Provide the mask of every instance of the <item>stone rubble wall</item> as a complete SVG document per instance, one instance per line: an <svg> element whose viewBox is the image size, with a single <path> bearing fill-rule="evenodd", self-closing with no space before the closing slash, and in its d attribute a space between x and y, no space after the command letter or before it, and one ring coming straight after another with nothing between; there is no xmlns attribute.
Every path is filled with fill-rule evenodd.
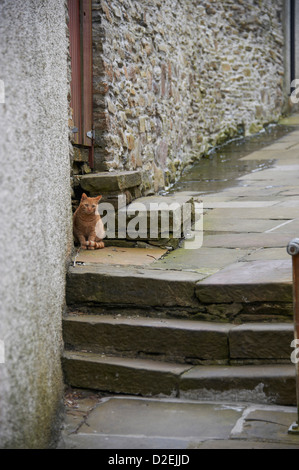
<svg viewBox="0 0 299 470"><path fill-rule="evenodd" d="M176 181L185 167L205 154L214 146L241 133L250 134L258 131L267 123L278 120L284 105L283 80L284 70L283 0L226 0L222 1L174 0L93 0L94 116L97 143L95 151L95 170L101 171L117 169L131 170L141 169L143 173L143 193L147 194L168 186Z"/></svg>

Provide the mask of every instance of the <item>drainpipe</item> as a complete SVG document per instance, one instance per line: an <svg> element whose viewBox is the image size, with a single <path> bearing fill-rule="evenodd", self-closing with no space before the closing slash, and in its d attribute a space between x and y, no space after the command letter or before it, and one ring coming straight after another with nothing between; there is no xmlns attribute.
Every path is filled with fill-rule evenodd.
<svg viewBox="0 0 299 470"><path fill-rule="evenodd" d="M292 262L293 284L293 307L294 325L294 329L295 349L299 343L299 324L299 238L295 238L288 244L287 249L288 254L292 256ZM297 422L291 425L288 431L291 434L299 434L299 358L296 354L295 366L296 370L296 383L297 405Z"/></svg>

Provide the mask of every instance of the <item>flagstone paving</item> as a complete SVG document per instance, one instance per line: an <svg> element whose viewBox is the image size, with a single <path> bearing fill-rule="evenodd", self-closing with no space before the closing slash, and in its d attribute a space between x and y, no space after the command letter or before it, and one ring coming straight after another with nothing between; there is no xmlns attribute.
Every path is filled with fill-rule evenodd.
<svg viewBox="0 0 299 470"><path fill-rule="evenodd" d="M261 320L292 321L292 261L286 250L287 244L299 235L299 130L294 126L294 131L265 147L247 154L241 152L239 160L252 159L255 163L248 172L243 168L233 171L234 165L230 164L230 178L226 186L217 191L201 190L201 181L197 182L198 192L194 191L194 175L187 176L183 190L164 199L171 200L203 202L203 233L197 232L199 243L194 250L191 240L184 240L176 250L158 247L137 241L137 248L125 246L108 246L102 250L80 252L68 274L67 293L68 304L101 304L108 307L109 303L122 308L160 308L160 314L180 316L197 314L198 318L212 320L211 312L215 312L215 321L257 320L260 314ZM225 175L223 167L220 173L223 180ZM221 313L216 304L221 304ZM233 156L238 161L238 153ZM188 188L188 178L192 184ZM229 304L234 301L234 308ZM154 198L150 197L148 203Z"/></svg>
<svg viewBox="0 0 299 470"><path fill-rule="evenodd" d="M80 351L80 331L78 349L66 351L63 359L68 383L74 386L106 390L106 396L97 395L91 400L92 406L67 414L66 427L60 448L148 448L204 448L299 448L299 437L287 434L289 426L297 419L295 406L277 406L295 404L295 367L287 359L292 327L292 260L286 251L287 243L299 235L299 133L296 121L288 123L295 130L267 147L240 154L239 160L249 168L226 183L223 171L221 181L202 184L187 178L181 186L185 195L203 203L203 230L202 245L194 249L187 239L175 250L154 251L144 246L131 253L127 246L107 249L81 254L69 271L67 285L67 301L70 309L86 307L88 315L81 318L86 342L90 331L100 336L99 323L92 319L88 310L120 317L120 326L102 317L108 331L118 331L116 347L122 348L122 334L130 325L124 322L124 316L130 316L137 329L139 315L163 320L169 316L169 329L177 330L171 322L176 318L206 322L207 327L228 337L227 367L216 360L223 360L223 348L212 365L197 365L198 358L191 357L180 363L166 362L144 341L144 352L140 345L151 327L150 321L146 324L139 323L140 330L135 329L139 358L132 357L127 344L120 358L94 352L88 342L85 351ZM112 396L108 393L145 394L147 398ZM81 321L66 317L65 324L75 329ZM156 399L148 397L160 391L173 398ZM162 328L160 332L163 339L166 330Z"/></svg>
<svg viewBox="0 0 299 470"><path fill-rule="evenodd" d="M260 405L246 402L234 403L227 401L202 402L180 399L146 399L135 397L115 396L111 397L77 389L67 392L65 401L66 405L66 418L58 449L99 449L106 450L105 459L123 458L122 450L131 450L131 456L135 455L134 450L150 449L156 455L159 449L170 449L174 452L185 449L299 449L299 436L288 434L288 429L296 419L296 411L295 407ZM100 454L102 463L105 456Z"/></svg>

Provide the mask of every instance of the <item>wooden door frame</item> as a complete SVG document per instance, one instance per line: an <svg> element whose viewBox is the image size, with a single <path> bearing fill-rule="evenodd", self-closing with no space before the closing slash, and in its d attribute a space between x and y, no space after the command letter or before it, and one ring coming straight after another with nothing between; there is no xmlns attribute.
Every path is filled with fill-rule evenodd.
<svg viewBox="0 0 299 470"><path fill-rule="evenodd" d="M94 165L93 150L94 146L93 131L93 89L92 70L93 66L92 61L92 0L68 0L70 45L71 67L72 78L71 79L71 105L73 116L73 123L74 129L72 142L76 145L85 147L89 149L89 163L92 169Z"/></svg>

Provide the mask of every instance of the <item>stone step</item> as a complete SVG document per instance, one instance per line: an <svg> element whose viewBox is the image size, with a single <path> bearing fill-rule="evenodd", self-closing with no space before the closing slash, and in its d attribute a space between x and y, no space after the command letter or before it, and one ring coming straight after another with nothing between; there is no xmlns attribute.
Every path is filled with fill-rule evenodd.
<svg viewBox="0 0 299 470"><path fill-rule="evenodd" d="M273 284L265 274L265 280L258 278L258 264L255 277L244 281L240 278L228 278L224 281L224 273L225 269L209 277L206 273L184 270L159 269L128 266L86 264L72 266L68 269L66 292L67 303L70 307L75 306L79 308L106 309L106 313L110 313L108 309L120 310L125 309L129 313L138 311L147 315L151 311L166 317L177 317L208 321L222 321L236 323L272 321L276 322L291 322L293 318L292 291L292 282L277 279Z"/></svg>
<svg viewBox="0 0 299 470"><path fill-rule="evenodd" d="M187 366L157 361L126 358L112 357L93 353L65 351L63 357L63 366L65 378L65 383L74 387L94 389L114 393L119 393L143 395L158 395L162 394L168 396L176 394L178 381L181 374L190 368Z"/></svg>
<svg viewBox="0 0 299 470"><path fill-rule="evenodd" d="M145 318L141 317L129 318L121 316L103 315L69 315L63 319L63 336L66 349L73 350L82 350L95 353L103 353L107 355L137 358L151 358L156 360L192 364L234 364L241 363L245 364L254 363L290 363L291 345L294 336L292 324L249 324L237 325L211 322L171 319Z"/></svg>
<svg viewBox="0 0 299 470"><path fill-rule="evenodd" d="M103 193L114 192L122 192L126 190L131 188L140 186L142 182L141 171L115 171L113 172L103 172L93 173L85 175L80 176L80 184L83 190L90 193L91 196L95 196L99 195Z"/></svg>
<svg viewBox="0 0 299 470"><path fill-rule="evenodd" d="M127 218L128 221L134 219L137 214L141 225L145 225L144 230L145 234L149 233L151 228L153 232L155 228L150 226L157 222L158 232L168 231L175 232L180 230L183 225L183 222L192 221L192 219L194 208L194 201L191 193L181 193L181 194L162 196L152 196L142 197L128 206L125 210L123 209L119 212L123 219ZM165 227L160 226L164 222Z"/></svg>
<svg viewBox="0 0 299 470"><path fill-rule="evenodd" d="M196 290L197 297L203 302L208 303L212 301L219 303L242 302L252 303L259 301L269 302L273 301L280 302L287 302L291 303L293 300L292 294L291 259L286 260L263 260L252 262L236 262L228 266L199 283Z"/></svg>
<svg viewBox="0 0 299 470"><path fill-rule="evenodd" d="M159 246L163 246L167 245L174 248L178 246L182 238L187 237L192 238L192 232L191 228L195 218L195 209L196 205L193 197L193 193L180 193L175 195L161 196L153 196L141 197L126 205L120 202L117 212L113 210L106 215L104 211L106 206L99 203L99 213L104 215L103 220L106 230L106 240L121 240L129 242L136 241L146 241ZM200 221L200 212L197 218Z"/></svg>
<svg viewBox="0 0 299 470"><path fill-rule="evenodd" d="M69 349L81 349L97 353L101 353L131 357L146 357L158 360L182 363L188 362L192 363L209 362L228 362L228 339L229 325L221 324L183 320L174 320L151 318L132 318L97 315L70 315L62 321L65 347Z"/></svg>
<svg viewBox="0 0 299 470"><path fill-rule="evenodd" d="M195 366L182 375L179 388L181 398L185 398L201 400L225 400L226 398L233 401L247 401L255 403L273 403L281 405L296 405L296 388L295 365L248 365L246 366L231 366L227 367L215 366Z"/></svg>
<svg viewBox="0 0 299 470"><path fill-rule="evenodd" d="M82 191L87 193L90 197L102 195L101 202L110 203L116 210L120 207L124 207L126 204L130 204L132 201L141 196L140 187L142 183L142 176L140 171L115 171L111 172L104 172L92 173L85 175L76 176L76 182L81 187Z"/></svg>
<svg viewBox="0 0 299 470"><path fill-rule="evenodd" d="M138 359L110 357L93 353L65 351L62 359L65 381L68 385L80 388L93 389L103 392L129 394L148 396L166 396L190 398L200 400L214 400L249 401L257 403L274 403L282 405L296 405L295 366L284 365L258 366L194 366L180 365L166 362Z"/></svg>
<svg viewBox="0 0 299 470"><path fill-rule="evenodd" d="M201 206L193 199L199 194L192 192L182 192L174 195L160 196L159 195L142 197L139 188L142 182L140 171L129 171L125 172L110 172L94 173L76 177L77 182L81 187L82 191L86 192L89 196L103 195L99 207L99 211L105 226L107 242L118 240L129 243L133 241L151 241L155 245L176 248L183 237L192 237L191 225L195 220L195 208L199 213ZM200 220L200 212L196 218Z"/></svg>
<svg viewBox="0 0 299 470"><path fill-rule="evenodd" d="M77 265L69 268L67 279L66 296L68 305L89 305L93 307L96 305L105 306L111 306L130 307L134 306L142 308L151 307L163 308L180 307L197 307L199 303L195 296L195 283L204 277L200 274L191 272L167 271L138 268L130 266L94 265Z"/></svg>

